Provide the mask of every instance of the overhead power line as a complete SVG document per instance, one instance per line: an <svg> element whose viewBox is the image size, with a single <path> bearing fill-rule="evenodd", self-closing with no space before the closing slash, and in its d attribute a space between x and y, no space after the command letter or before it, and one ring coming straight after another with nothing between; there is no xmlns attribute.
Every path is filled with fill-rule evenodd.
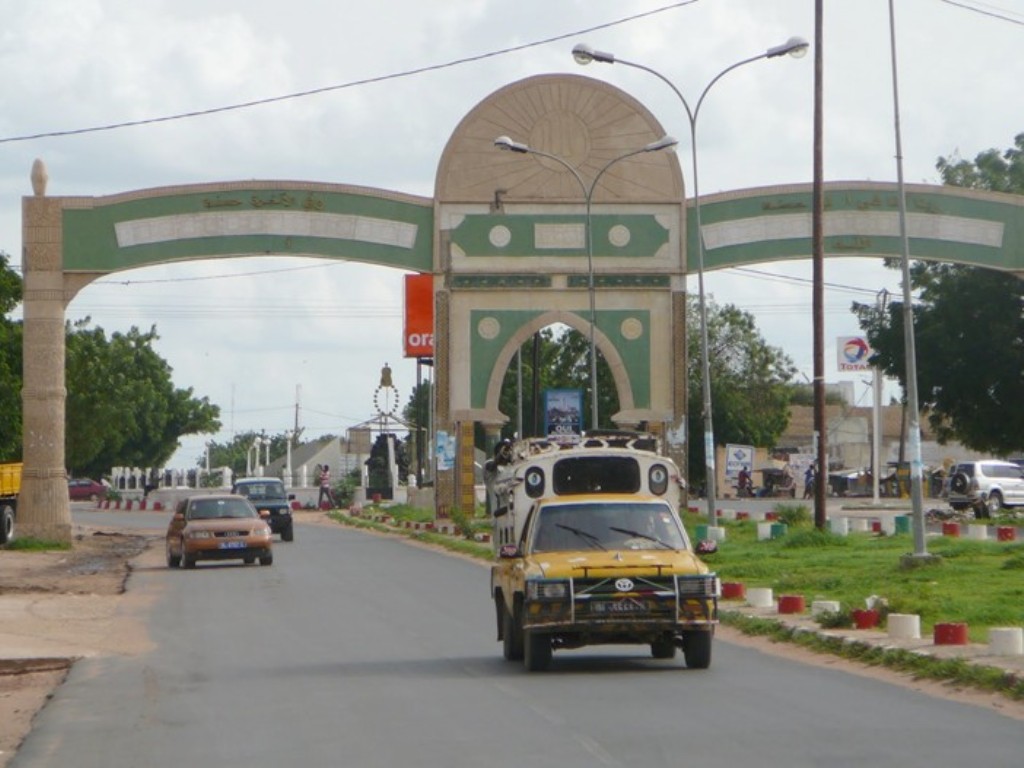
<svg viewBox="0 0 1024 768"><path fill-rule="evenodd" d="M561 41L599 30L611 28L693 4L699 0L682 0L671 4L601 24L523 44L394 73L281 95L200 110L82 128L42 132L33 134L0 138L0 143L24 142L39 139L71 136L188 119L233 111L319 95L336 91L401 79L481 61Z"/></svg>
<svg viewBox="0 0 1024 768"><path fill-rule="evenodd" d="M1016 13L1015 12L981 3L972 5L965 2L960 2L956 0L941 0L939 1L971 12L1005 21L1017 25L1024 26L1024 19L1020 14L1016 14L1017 18L1007 15Z"/></svg>

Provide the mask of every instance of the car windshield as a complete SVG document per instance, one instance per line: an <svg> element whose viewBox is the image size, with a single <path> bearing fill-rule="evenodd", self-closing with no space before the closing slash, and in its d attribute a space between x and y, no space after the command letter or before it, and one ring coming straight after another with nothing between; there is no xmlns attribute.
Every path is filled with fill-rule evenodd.
<svg viewBox="0 0 1024 768"><path fill-rule="evenodd" d="M285 490L282 482L278 481L267 481L256 483L244 483L238 485L236 491L240 494L252 499L264 500L285 498Z"/></svg>
<svg viewBox="0 0 1024 768"><path fill-rule="evenodd" d="M241 499L200 499L192 502L187 515L188 520L220 519L227 518L250 518L257 517L256 513L248 503Z"/></svg>
<svg viewBox="0 0 1024 768"><path fill-rule="evenodd" d="M539 511L540 516L534 527L532 551L537 552L567 551L585 549L653 549L682 550L687 548L687 540L670 508L666 504L641 502L601 502L543 506Z"/></svg>

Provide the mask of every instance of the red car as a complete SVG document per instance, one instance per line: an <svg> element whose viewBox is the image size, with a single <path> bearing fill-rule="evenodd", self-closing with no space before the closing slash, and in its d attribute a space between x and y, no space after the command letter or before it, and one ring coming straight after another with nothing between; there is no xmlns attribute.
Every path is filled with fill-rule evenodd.
<svg viewBox="0 0 1024 768"><path fill-rule="evenodd" d="M69 498L73 501L91 500L93 501L105 498L109 488L101 483L88 478L73 478L68 480Z"/></svg>

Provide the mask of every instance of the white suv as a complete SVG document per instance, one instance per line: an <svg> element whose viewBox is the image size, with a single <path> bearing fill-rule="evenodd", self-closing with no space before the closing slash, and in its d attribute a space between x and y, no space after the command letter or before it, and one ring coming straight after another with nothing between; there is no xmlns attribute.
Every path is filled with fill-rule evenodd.
<svg viewBox="0 0 1024 768"><path fill-rule="evenodd" d="M1017 506L1024 506L1024 478L1021 467L1012 462L995 460L978 461L957 463L951 470L950 475L948 501L953 508L959 510L973 507L977 516L986 518L1006 507Z"/></svg>

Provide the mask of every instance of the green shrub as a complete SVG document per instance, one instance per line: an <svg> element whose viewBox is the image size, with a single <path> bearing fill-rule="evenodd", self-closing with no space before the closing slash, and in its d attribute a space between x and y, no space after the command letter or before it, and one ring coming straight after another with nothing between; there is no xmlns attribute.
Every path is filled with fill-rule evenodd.
<svg viewBox="0 0 1024 768"><path fill-rule="evenodd" d="M779 521L784 523L791 528L809 525L811 521L811 512L808 506L801 504L777 504L774 509Z"/></svg>

